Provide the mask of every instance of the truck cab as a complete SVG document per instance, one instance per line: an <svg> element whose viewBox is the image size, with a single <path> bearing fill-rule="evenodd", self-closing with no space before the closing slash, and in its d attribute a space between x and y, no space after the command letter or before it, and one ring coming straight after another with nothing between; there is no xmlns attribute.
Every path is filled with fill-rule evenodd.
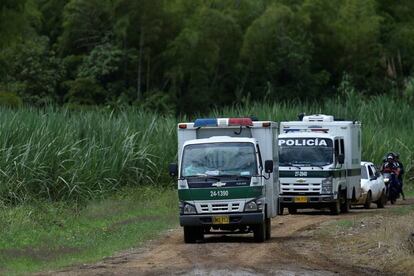
<svg viewBox="0 0 414 276"><path fill-rule="evenodd" d="M170 174L177 177L180 225L184 227L184 242L191 243L203 239L205 234L242 233L253 232L255 241L261 242L270 237L270 219L277 214L278 178L277 156L277 124L269 121L254 122L248 118L223 118L219 119L199 119L192 123L179 123L178 128L178 164L170 164Z"/></svg>
<svg viewBox="0 0 414 276"><path fill-rule="evenodd" d="M280 192L280 198L281 210L287 206L290 213L296 213L297 209L312 208L330 208L332 214L337 214L341 212L348 212L350 204L358 199L361 193L360 176L361 140L360 123L351 121L335 121L333 116L323 115L304 116L302 121L282 122L279 138Z"/></svg>

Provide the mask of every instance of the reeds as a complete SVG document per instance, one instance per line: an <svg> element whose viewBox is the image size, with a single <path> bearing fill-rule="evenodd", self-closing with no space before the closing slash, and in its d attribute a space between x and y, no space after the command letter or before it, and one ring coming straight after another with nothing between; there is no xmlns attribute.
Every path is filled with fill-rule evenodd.
<svg viewBox="0 0 414 276"><path fill-rule="evenodd" d="M162 115L132 108L114 112L105 109L92 111L70 111L59 108L36 109L25 108L17 110L2 109L0 113L0 203L13 204L35 199L84 201L88 199L101 197L127 186L148 185L168 185L172 183L167 174L167 163L175 161L177 152L176 131L176 122L189 120ZM253 103L215 110L204 116L229 117L254 115L262 120L295 120L297 115L302 112L309 114L320 113L331 114L341 118L361 121L363 125L363 159L379 163L386 152L391 151L399 152L407 170L411 170L414 147L414 109L409 104L390 97L376 97L368 99L352 94L344 98L312 103L291 102L279 103L275 102Z"/></svg>

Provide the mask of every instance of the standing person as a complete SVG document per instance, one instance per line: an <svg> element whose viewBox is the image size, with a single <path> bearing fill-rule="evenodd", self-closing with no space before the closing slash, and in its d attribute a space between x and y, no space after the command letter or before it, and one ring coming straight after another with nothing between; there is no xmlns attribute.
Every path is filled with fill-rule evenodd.
<svg viewBox="0 0 414 276"><path fill-rule="evenodd" d="M393 204L394 204L396 200L399 196L401 193L401 185L399 180L399 176L401 171L399 165L400 164L396 161L395 154L393 153L388 153L384 162L381 167L381 171L384 175L385 173L389 174L389 182L385 184L387 184L387 194L388 200L390 200L392 205Z"/></svg>
<svg viewBox="0 0 414 276"><path fill-rule="evenodd" d="M403 181L404 167L399 157L400 157L398 152L394 154L395 158L396 163L397 162L400 169L400 171L398 175L398 179L400 183L400 184L402 199L405 200L405 196L403 190Z"/></svg>

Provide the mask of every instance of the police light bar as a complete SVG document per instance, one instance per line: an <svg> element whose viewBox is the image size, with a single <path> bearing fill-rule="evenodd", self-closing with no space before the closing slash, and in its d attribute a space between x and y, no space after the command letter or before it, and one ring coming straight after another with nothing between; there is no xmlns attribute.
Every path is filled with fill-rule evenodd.
<svg viewBox="0 0 414 276"><path fill-rule="evenodd" d="M228 125L231 126L253 126L253 122L251 118L229 118Z"/></svg>
<svg viewBox="0 0 414 276"><path fill-rule="evenodd" d="M198 128L199 127L208 127L227 126L247 126L245 127L253 126L253 122L251 118L205 118L203 119L196 119L194 123L194 127Z"/></svg>
<svg viewBox="0 0 414 276"><path fill-rule="evenodd" d="M208 118L204 119L196 119L194 123L194 127L200 127L213 126L217 126L218 124L218 120L214 118Z"/></svg>
<svg viewBox="0 0 414 276"><path fill-rule="evenodd" d="M310 130L313 132L322 132L326 133L330 130L328 129L327 129L315 128L317 129L313 128Z"/></svg>
<svg viewBox="0 0 414 276"><path fill-rule="evenodd" d="M330 129L322 128L322 126L317 125L313 125L308 127L310 128L309 129L313 132L323 132L327 133L329 130Z"/></svg>

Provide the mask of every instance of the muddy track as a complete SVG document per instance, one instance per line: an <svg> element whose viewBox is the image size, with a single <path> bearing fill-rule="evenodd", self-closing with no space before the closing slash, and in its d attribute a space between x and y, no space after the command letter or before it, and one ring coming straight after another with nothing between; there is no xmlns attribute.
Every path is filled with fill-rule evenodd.
<svg viewBox="0 0 414 276"><path fill-rule="evenodd" d="M183 244L182 229L171 230L159 239L148 243L145 247L128 251L106 259L99 263L65 270L52 274L65 275L187 275L265 275L269 274L284 275L386 275L380 271L355 266L344 260L339 260L330 256L334 251L331 241L315 237L314 233L320 224L327 221L342 219L349 217L369 215L383 211L376 209L368 210L356 209L345 215L331 216L323 212L308 211L295 215L283 215L272 220L272 239L262 244L253 242L252 235L228 236L206 236L204 243L194 244ZM403 203L408 204L414 204L411 200Z"/></svg>

